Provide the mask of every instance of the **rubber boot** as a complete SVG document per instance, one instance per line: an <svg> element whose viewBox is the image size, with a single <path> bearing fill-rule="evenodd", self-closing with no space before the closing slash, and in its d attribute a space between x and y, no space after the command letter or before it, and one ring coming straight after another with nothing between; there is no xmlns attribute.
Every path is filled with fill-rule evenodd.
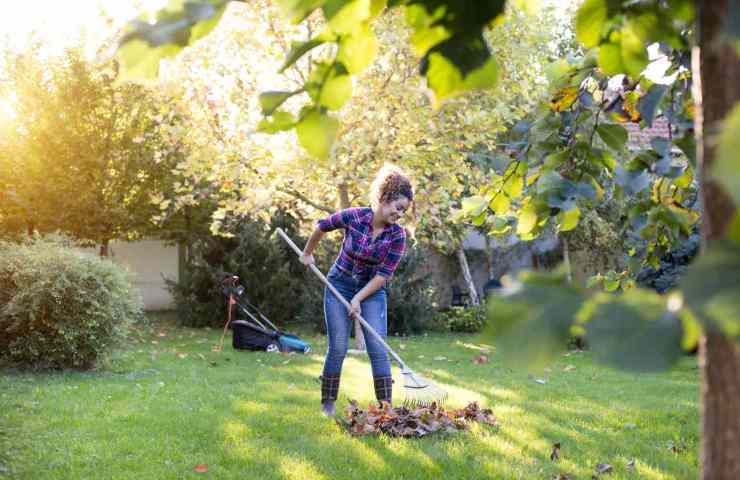
<svg viewBox="0 0 740 480"><path fill-rule="evenodd" d="M338 392L340 379L340 375L321 375L321 409L323 414L330 417L335 415L336 412L335 403L338 396Z"/></svg>
<svg viewBox="0 0 740 480"><path fill-rule="evenodd" d="M381 407L385 401L390 407L392 403L392 390L393 380L391 376L382 376L380 377L374 377L374 386L376 397Z"/></svg>

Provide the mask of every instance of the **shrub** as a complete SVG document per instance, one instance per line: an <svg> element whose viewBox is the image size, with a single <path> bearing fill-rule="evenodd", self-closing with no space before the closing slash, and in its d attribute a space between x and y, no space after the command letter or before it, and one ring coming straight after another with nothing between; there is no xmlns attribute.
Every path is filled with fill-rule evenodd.
<svg viewBox="0 0 740 480"><path fill-rule="evenodd" d="M320 292L320 287L316 287L317 279L307 277L313 275L299 262L295 253L273 231L278 227L283 228L296 244L302 246L306 241L297 235L297 222L287 215L277 215L270 224L245 218L231 228L232 238L206 236L196 241L191 246L192 254L183 279L179 282L167 281L170 290L173 294L180 324L193 327L222 327L226 319L226 305L220 282L226 273L238 275L241 283L245 288L245 296L263 312L273 323L282 328L292 323L307 322L323 322L322 304L315 298Z"/></svg>
<svg viewBox="0 0 740 480"><path fill-rule="evenodd" d="M470 307L451 307L448 309L437 313L434 319L434 323L441 326L444 329L451 332L472 333L477 333L482 330L486 322L486 310L485 306L472 306Z"/></svg>
<svg viewBox="0 0 740 480"><path fill-rule="evenodd" d="M0 242L0 356L15 365L36 368L90 368L116 342L124 338L129 324L143 317L141 297L135 291L126 271L111 261L87 256L75 250L71 240L58 236L25 240L20 243Z"/></svg>

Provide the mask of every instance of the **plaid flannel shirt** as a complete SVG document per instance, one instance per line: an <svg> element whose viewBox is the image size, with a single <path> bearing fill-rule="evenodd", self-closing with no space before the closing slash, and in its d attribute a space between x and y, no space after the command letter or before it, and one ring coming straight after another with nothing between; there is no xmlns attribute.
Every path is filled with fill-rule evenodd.
<svg viewBox="0 0 740 480"><path fill-rule="evenodd" d="M392 276L405 251L406 245L406 237L405 230L397 224L386 225L383 230L373 242L372 238L373 228L372 229L373 213L372 208L350 208L336 212L328 217L318 221L317 226L322 232L329 232L340 228L346 230L341 250L334 264L342 271L353 276L370 279L377 275L388 278Z"/></svg>

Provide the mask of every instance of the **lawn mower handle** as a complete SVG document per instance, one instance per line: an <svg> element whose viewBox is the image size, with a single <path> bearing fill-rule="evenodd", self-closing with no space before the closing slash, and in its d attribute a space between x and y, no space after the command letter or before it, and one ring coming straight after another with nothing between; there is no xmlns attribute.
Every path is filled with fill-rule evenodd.
<svg viewBox="0 0 740 480"><path fill-rule="evenodd" d="M403 371L407 370L406 364L402 360L385 341L375 330L360 314L356 314L356 317L365 328L377 341L381 343L388 352L396 361ZM353 309L350 304L336 289L326 278L322 272L313 264L309 264L310 268L340 301L349 310ZM302 252L280 227L275 230L288 244L300 258Z"/></svg>

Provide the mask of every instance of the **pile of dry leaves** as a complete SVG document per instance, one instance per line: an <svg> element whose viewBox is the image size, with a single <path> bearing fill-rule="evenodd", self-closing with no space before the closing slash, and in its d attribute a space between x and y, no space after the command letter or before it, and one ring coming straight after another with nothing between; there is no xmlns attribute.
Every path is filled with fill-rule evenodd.
<svg viewBox="0 0 740 480"><path fill-rule="evenodd" d="M356 401L351 401L349 406L345 410L346 418L340 418L336 420L353 435L375 435L383 433L393 436L406 437L421 437L436 432L452 432L460 430L466 430L471 422L475 421L496 427L497 421L490 409L480 409L477 402L470 403L466 408L448 411L434 404L429 407L422 407L411 409L402 406L394 408L384 403L382 408L371 404L367 410L360 409Z"/></svg>

